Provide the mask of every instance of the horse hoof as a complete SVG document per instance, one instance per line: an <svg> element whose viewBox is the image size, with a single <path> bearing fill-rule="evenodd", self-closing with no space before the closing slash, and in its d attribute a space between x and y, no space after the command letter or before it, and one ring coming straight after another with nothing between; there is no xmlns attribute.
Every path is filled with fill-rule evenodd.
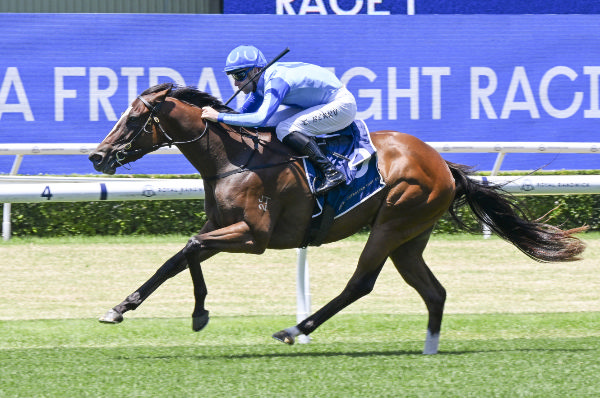
<svg viewBox="0 0 600 398"><path fill-rule="evenodd" d="M272 335L272 337L284 343L289 345L293 345L295 341L295 338L285 330L282 330Z"/></svg>
<svg viewBox="0 0 600 398"><path fill-rule="evenodd" d="M99 322L104 323L117 324L122 322L124 318L122 314L118 312L113 309L111 309L105 314L99 318Z"/></svg>
<svg viewBox="0 0 600 398"><path fill-rule="evenodd" d="M208 324L209 320L209 311L205 311L202 315L198 316L192 316L193 319L192 326L193 331L197 332L202 330Z"/></svg>

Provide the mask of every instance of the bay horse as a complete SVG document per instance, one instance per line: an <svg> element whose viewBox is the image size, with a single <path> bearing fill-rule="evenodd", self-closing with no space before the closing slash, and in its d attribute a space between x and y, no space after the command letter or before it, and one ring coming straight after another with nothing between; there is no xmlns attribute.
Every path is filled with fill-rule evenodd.
<svg viewBox="0 0 600 398"><path fill-rule="evenodd" d="M263 254L266 249L288 249L301 247L310 224L315 200L306 179L301 158L277 140L270 130L262 129L247 129L204 121L201 117L203 106L210 106L221 112L233 112L213 96L190 87L176 87L171 84L160 84L145 90L130 105L107 136L89 156L96 171L114 175L117 168L165 145L176 145L203 178L207 221L196 236L191 237L183 248L164 263L150 279L99 320L116 324L122 321L125 312L136 308L166 280L188 268L193 282L195 304L192 316L192 328L197 332L208 324L208 312L205 308L206 287L200 263L220 252ZM342 292L323 307L296 325L275 333L272 337L291 345L298 334L308 335L345 307L371 292L386 259L390 259L402 277L422 298L429 313L424 354L437 354L446 292L424 261L423 254L435 224L448 211L458 222L457 209L467 203L477 218L502 238L510 242L531 258L544 262L576 260L586 246L573 234L583 231L585 227L565 230L529 218L514 198L495 185L485 185L468 178L471 168L445 161L437 151L416 137L391 130L370 132L376 151L378 168L385 183L384 189L334 221L322 243L332 242L348 237L368 225L370 232L353 274Z"/></svg>

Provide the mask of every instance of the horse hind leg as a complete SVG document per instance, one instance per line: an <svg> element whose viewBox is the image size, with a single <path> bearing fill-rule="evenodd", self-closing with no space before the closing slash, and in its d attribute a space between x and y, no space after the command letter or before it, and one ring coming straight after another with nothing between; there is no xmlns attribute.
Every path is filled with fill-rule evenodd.
<svg viewBox="0 0 600 398"><path fill-rule="evenodd" d="M446 296L446 292L442 285L435 277L424 261L422 254L428 242L432 230L430 229L416 238L404 244L395 250L390 254L390 258L397 269L405 281L417 291L424 301L428 311L428 322L426 338L423 354L436 354L438 350L440 333L444 307Z"/></svg>
<svg viewBox="0 0 600 398"><path fill-rule="evenodd" d="M372 291L376 281L387 258L377 243L372 234L360 257L356 270L343 290L340 294L316 312L295 326L285 329L273 334L274 338L290 345L294 343L295 337L301 334L308 335L333 316L346 307L362 297L367 295Z"/></svg>

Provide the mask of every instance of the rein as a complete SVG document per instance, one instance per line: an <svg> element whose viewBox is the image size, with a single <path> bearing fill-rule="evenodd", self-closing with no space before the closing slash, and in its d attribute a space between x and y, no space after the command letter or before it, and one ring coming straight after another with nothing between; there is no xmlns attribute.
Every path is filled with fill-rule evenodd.
<svg viewBox="0 0 600 398"><path fill-rule="evenodd" d="M145 99L141 96L136 97L150 110L150 114L148 120L142 131L149 133L153 131L148 132L145 128L148 123L153 124L153 122L156 124L160 131L167 139L167 144L156 145L157 149L161 147L168 146L191 143L196 141L200 139L205 135L208 130L208 123L205 123L205 128L203 132L198 136L192 139L185 141L176 141L170 137L160 123L158 113L164 101L157 104L153 106ZM136 134L136 138L139 133Z"/></svg>
<svg viewBox="0 0 600 398"><path fill-rule="evenodd" d="M202 133L198 136L186 141L176 141L170 136L162 126L158 115L164 101L153 105L141 96L136 97L150 110L150 114L143 126L124 147L126 151L132 148L132 144L141 133L152 134L152 126L156 125L161 134L167 139L167 143L153 145L148 152L151 152L165 146L180 145L196 142L204 137L208 131L209 121L205 121L205 127ZM255 135L251 134L240 127L239 131L235 129L228 130L236 133L243 137L248 137L253 141L254 147L248 158L243 165L233 170L210 177L202 178L208 181L212 181L227 177L236 174L261 169L280 166L294 162L304 157L291 155L289 159L278 163L261 165L253 167L247 167L251 161L260 145L273 151L280 154L288 155L287 153L273 149L260 140L258 133ZM126 159L126 152L121 150L116 153L116 161L121 166L125 165L121 162Z"/></svg>
<svg viewBox="0 0 600 398"><path fill-rule="evenodd" d="M260 144L273 152L285 155L289 155L288 153L276 150L260 140L258 133L253 135L241 128L239 130L231 129L233 130L228 130L236 133L243 137L248 137L253 141L254 147L248 158L241 167L240 166L236 169L209 177L203 177L204 180L213 181L227 177L232 175L255 170L275 167L295 162L299 159L303 158L303 156L295 156L291 155L287 160L277 163L267 164L251 167L247 167L254 156Z"/></svg>
<svg viewBox="0 0 600 398"><path fill-rule="evenodd" d="M270 164L266 164L249 168L242 166L236 169L210 177L203 177L204 180L211 181L215 181L232 175L250 171L268 168L275 167L287 164L294 162L303 157L291 157L291 158L281 162L277 163Z"/></svg>

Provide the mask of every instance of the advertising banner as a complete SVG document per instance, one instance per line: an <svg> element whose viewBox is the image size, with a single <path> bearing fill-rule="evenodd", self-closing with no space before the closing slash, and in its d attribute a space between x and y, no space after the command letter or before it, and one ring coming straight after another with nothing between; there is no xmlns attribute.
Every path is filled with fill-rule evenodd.
<svg viewBox="0 0 600 398"><path fill-rule="evenodd" d="M410 3L411 13L420 14L596 14L600 13L600 2L587 0L572 0L568 1L558 0L454 0L333 0L223 0L224 14L266 14L289 15L354 15L358 14L379 15L407 14Z"/></svg>
<svg viewBox="0 0 600 398"><path fill-rule="evenodd" d="M365 120L371 131L389 129L410 133L426 141L568 141L581 142L600 141L600 33L598 16L570 15L438 16L371 15L301 17L274 15L0 14L0 143L85 143L102 141L125 108L142 91L155 84L168 81L196 87L225 100L234 93L234 84L222 71L228 51L241 44L256 44L270 60L288 46L291 50L282 60L312 62L332 69L358 100L358 117ZM568 154L508 154L501 169L571 169L600 168L600 156ZM25 156L20 172L24 174L80 174L95 173L85 156L42 156ZM144 158L120 173L194 173L183 156L161 155ZM445 158L491 170L496 154L447 154ZM0 173L8 173L14 156L0 156ZM229 105L238 106L243 102L242 94Z"/></svg>
<svg viewBox="0 0 600 398"><path fill-rule="evenodd" d="M252 1L242 0L224 0L223 7L224 14L266 14L289 15L355 15L359 14L378 15L407 14L407 0L295 0L256 0Z"/></svg>

